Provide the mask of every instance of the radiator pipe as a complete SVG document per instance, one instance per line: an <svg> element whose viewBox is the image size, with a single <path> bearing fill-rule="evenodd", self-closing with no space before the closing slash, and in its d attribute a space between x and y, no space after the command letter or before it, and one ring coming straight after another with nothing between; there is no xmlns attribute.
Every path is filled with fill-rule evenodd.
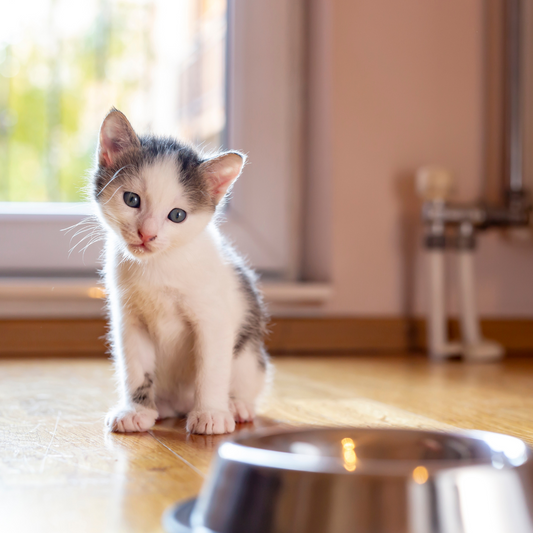
<svg viewBox="0 0 533 533"><path fill-rule="evenodd" d="M524 193L523 172L523 117L524 113L523 90L523 72L522 49L523 39L522 22L524 10L523 5L523 0L506 0L506 17L505 40L506 45L505 62L505 114L506 164L505 189L510 201L515 197L519 197Z"/></svg>
<svg viewBox="0 0 533 533"><path fill-rule="evenodd" d="M527 226L530 222L531 206L529 194L524 185L523 151L524 145L524 128L523 119L525 108L523 82L523 26L526 0L505 0L505 19L504 139L505 167L502 178L505 197L502 205L474 204L454 204L449 201L453 187L451 175L447 170L439 167L425 167L418 170L417 177L417 188L424 200L422 216L426 231L424 240L429 270L429 288L428 345L430 356L435 360L446 359L460 352L469 361L495 361L504 355L503 347L482 337L477 310L475 294L474 256L477 232L488 229ZM462 343L449 343L446 330L444 253L447 248L454 249L457 260Z"/></svg>

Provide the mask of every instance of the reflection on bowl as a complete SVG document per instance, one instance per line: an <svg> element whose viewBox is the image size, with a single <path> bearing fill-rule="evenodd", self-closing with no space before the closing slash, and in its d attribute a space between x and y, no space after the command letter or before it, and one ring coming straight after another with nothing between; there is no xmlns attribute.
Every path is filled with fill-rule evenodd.
<svg viewBox="0 0 533 533"><path fill-rule="evenodd" d="M218 533L533 533L531 510L533 509L532 466L530 451L522 441L514 437L484 432L444 433L412 430L335 428L288 431L266 431L236 438L219 447L210 475L197 500L178 505L167 513L164 526L171 532Z"/></svg>

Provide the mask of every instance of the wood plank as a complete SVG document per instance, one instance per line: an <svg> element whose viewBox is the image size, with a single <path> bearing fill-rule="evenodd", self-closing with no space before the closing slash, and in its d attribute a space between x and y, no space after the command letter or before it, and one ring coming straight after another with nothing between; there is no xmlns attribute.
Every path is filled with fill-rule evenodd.
<svg viewBox="0 0 533 533"><path fill-rule="evenodd" d="M346 388L338 389L332 386L329 378L323 382L302 377L295 378L293 374L284 371L277 378L274 394L270 396L260 412L265 417L291 425L312 425L334 427L352 426L365 427L403 427L416 429L439 430L452 430L456 427L378 401L359 396L352 391L347 391Z"/></svg>
<svg viewBox="0 0 533 533"><path fill-rule="evenodd" d="M196 469L203 475L207 475L213 453L221 443L232 437L228 435L188 435L185 428L186 419L167 419L158 422L149 433L160 443ZM290 425L271 418L262 416L258 416L253 423L237 424L235 434L268 427L287 427Z"/></svg>
<svg viewBox="0 0 533 533"><path fill-rule="evenodd" d="M524 439L533 446L533 395L533 359L509 359L499 363L483 364L471 364L458 362L442 363L431 363L423 356L337 357L324 357L306 357L303 365L300 357L287 357L282 360L283 374L278 380L286 380L283 390L290 391L290 383L310 383L316 388L315 398L327 398L328 393L340 399L359 398L376 401L420 416L440 424L468 429L478 429L511 434ZM324 403L324 413L330 413L332 406ZM396 423L402 419L397 414L392 417ZM313 410L308 403L305 408ZM342 402L334 405L343 406Z"/></svg>

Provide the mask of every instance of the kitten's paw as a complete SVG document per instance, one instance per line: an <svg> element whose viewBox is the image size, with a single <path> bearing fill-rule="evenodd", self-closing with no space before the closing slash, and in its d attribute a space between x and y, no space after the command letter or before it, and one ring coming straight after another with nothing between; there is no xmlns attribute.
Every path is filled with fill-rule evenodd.
<svg viewBox="0 0 533 533"><path fill-rule="evenodd" d="M187 418L187 431L191 433L200 434L221 434L234 432L235 426L235 419L229 411L191 411Z"/></svg>
<svg viewBox="0 0 533 533"><path fill-rule="evenodd" d="M232 413L236 422L241 423L249 422L253 420L255 412L253 403L245 402L244 400L236 399L230 400L229 408Z"/></svg>
<svg viewBox="0 0 533 533"><path fill-rule="evenodd" d="M106 418L106 425L109 430L122 433L127 432L141 432L146 431L153 426L158 416L158 412L153 409L144 408L132 409L124 409L122 408L111 411Z"/></svg>

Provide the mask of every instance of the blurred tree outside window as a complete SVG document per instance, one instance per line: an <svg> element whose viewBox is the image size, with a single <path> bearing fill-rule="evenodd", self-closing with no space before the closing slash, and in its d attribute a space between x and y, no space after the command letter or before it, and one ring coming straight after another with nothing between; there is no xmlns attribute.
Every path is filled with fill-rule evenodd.
<svg viewBox="0 0 533 533"><path fill-rule="evenodd" d="M17 0L3 6L0 21L0 202L84 202L84 188L87 172L92 165L100 122L113 105L125 113L139 133L150 132L173 135L209 150L222 146L226 122L225 102L227 11L227 0Z"/></svg>

